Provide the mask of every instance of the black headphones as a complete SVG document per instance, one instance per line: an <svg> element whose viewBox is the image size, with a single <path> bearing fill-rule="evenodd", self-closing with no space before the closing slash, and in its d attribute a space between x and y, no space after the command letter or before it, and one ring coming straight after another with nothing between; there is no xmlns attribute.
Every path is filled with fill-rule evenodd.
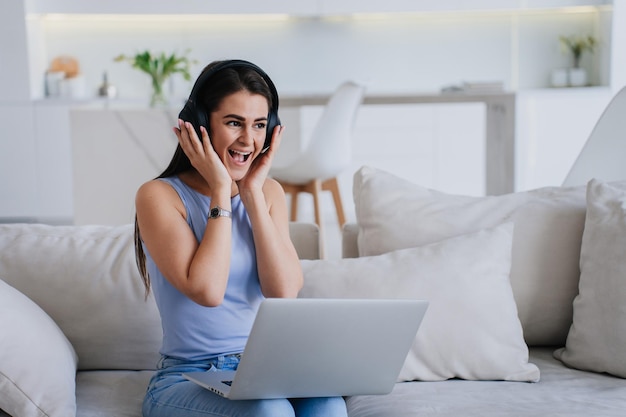
<svg viewBox="0 0 626 417"><path fill-rule="evenodd" d="M280 121L278 114L279 97L274 84L267 74L260 68L253 63L243 60L229 60L220 62L200 75L193 87L189 97L184 107L179 114L179 118L185 121L191 122L197 133L199 138L201 138L200 126L204 126L209 132L209 115L202 107L201 103L197 97L206 82L216 73L226 68L245 67L255 70L266 82L270 90L272 97L272 104L267 118L266 131L266 137L262 152L264 152L269 148L273 131L276 126L280 125Z"/></svg>

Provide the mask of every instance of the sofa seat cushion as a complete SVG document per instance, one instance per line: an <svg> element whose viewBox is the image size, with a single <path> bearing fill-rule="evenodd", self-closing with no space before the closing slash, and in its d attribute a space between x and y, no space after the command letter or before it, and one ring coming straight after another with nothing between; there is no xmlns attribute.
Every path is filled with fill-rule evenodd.
<svg viewBox="0 0 626 417"><path fill-rule="evenodd" d="M141 417L142 402L150 379L155 371L82 371L77 374L76 381L77 386L76 391L77 417L100 417L104 416L127 417Z"/></svg>
<svg viewBox="0 0 626 417"><path fill-rule="evenodd" d="M534 384L498 381L475 381L453 380L437 382L409 382L397 383L391 394L382 396L358 396L346 398L350 417L413 417L417 416L472 417L527 417L548 416L587 417L592 416L623 417L626 406L626 380L606 375L567 368L552 356L553 348L530 348L530 360L540 368L543 380ZM77 374L77 417L141 417L141 406L146 387L153 371L84 371Z"/></svg>
<svg viewBox="0 0 626 417"><path fill-rule="evenodd" d="M611 376L569 369L552 357L552 348L530 348L530 360L540 368L542 380L535 384L524 384L509 382L449 380L440 382L420 382L398 383L391 394L387 396L363 396L351 397L347 399L350 417L413 417L417 416L474 417L528 417L547 416L588 417L592 416L615 417L623 417L626 409L626 381Z"/></svg>
<svg viewBox="0 0 626 417"><path fill-rule="evenodd" d="M370 167L362 167L354 176L354 199L358 228L358 247L360 256L376 255L394 250L422 245L465 233L469 233L508 221L515 222L511 275L511 282L526 342L530 345L564 345L572 319L572 302L578 291L580 251L586 211L585 187L550 187L496 196L479 197L448 194L420 186L386 172Z"/></svg>

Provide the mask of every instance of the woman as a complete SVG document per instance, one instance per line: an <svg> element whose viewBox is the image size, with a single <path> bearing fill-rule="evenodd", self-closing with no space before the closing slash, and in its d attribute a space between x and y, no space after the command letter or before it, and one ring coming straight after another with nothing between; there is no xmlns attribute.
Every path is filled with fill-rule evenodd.
<svg viewBox="0 0 626 417"><path fill-rule="evenodd" d="M178 139L178 146L168 168L156 179L142 185L136 195L136 227L135 240L138 265L148 292L153 287L164 330L161 359L144 398L143 413L144 417L209 416L347 416L343 398L326 398L235 401L225 399L183 378L181 373L208 370L212 368L236 369L259 305L265 297L296 297L304 281L296 251L290 240L285 196L280 184L267 177L274 156L279 147L284 127L277 125L278 96L272 82L262 70L248 61L217 61L207 66L198 78L174 131ZM266 135L271 145L266 152Z"/></svg>

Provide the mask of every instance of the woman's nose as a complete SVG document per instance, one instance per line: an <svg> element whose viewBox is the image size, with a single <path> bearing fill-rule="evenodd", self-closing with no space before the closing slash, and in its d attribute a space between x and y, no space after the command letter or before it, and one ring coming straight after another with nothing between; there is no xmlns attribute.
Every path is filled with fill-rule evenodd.
<svg viewBox="0 0 626 417"><path fill-rule="evenodd" d="M254 127L249 126L244 129L241 139L244 144L250 144L254 142L255 138L255 132L253 128Z"/></svg>

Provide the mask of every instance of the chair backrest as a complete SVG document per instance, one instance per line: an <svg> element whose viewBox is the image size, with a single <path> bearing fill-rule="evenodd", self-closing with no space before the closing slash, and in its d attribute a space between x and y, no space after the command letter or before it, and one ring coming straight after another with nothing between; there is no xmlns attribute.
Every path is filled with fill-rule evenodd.
<svg viewBox="0 0 626 417"><path fill-rule="evenodd" d="M334 177L351 163L352 155L352 134L358 108L362 102L365 90L364 86L348 81L340 85L332 95L314 129L305 152L306 157L311 163L311 169L317 171L316 178L325 179Z"/></svg>
<svg viewBox="0 0 626 417"><path fill-rule="evenodd" d="M590 179L595 178L605 181L626 180L626 86L616 94L602 114L564 181L563 186L585 185Z"/></svg>
<svg viewBox="0 0 626 417"><path fill-rule="evenodd" d="M341 171L348 167L352 160L351 149L352 134L358 109L363 100L365 90L364 86L349 81L341 84L331 96L314 128L305 150L289 167L272 170L273 175L290 183L305 183L315 179L323 180L337 176Z"/></svg>

